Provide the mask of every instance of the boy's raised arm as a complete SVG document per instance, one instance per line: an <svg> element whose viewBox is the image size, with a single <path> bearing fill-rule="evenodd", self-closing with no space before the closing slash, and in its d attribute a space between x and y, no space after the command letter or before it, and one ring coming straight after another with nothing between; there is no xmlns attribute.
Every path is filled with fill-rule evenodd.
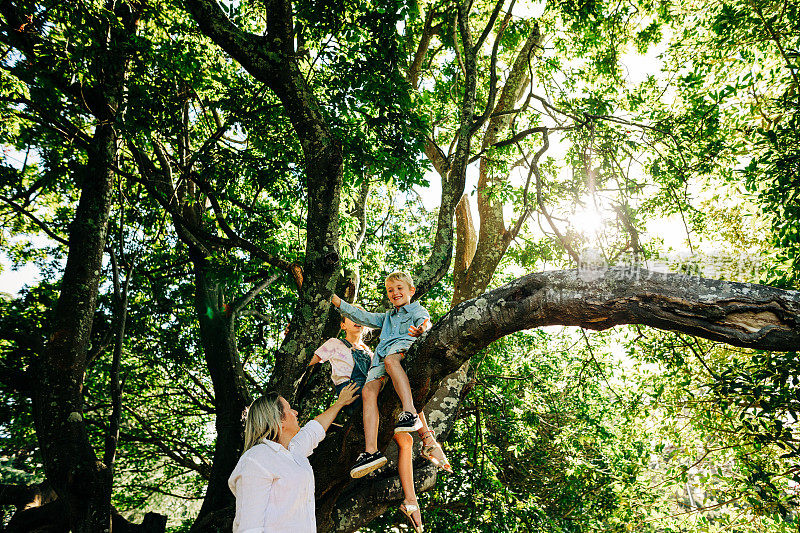
<svg viewBox="0 0 800 533"><path fill-rule="evenodd" d="M354 322L374 328L379 328L383 326L384 313L373 313L362 310L343 300L334 294L331 299L332 304L339 308L340 313Z"/></svg>
<svg viewBox="0 0 800 533"><path fill-rule="evenodd" d="M429 318L425 318L422 324L418 326L413 326L413 325L408 328L409 335L413 337L417 337L421 335L431 327Z"/></svg>

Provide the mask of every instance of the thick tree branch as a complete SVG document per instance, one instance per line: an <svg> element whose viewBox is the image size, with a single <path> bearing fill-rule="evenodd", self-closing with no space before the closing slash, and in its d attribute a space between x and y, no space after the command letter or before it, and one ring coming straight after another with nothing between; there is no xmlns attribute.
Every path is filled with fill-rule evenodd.
<svg viewBox="0 0 800 533"><path fill-rule="evenodd" d="M472 130L477 82L477 61L476 54L479 47L473 45L473 40L469 23L468 3L459 1L456 6L458 31L464 55L465 76L462 100L460 106L459 128L456 137L456 148L446 177L442 176L442 194L435 236L431 254L417 277L417 291L414 298L420 298L445 275L450 265L453 252L453 220L456 207L464 191L466 172L470 152L471 140L474 134Z"/></svg>
<svg viewBox="0 0 800 533"><path fill-rule="evenodd" d="M261 36L249 33L242 30L230 21L216 0L190 0L185 4L203 30L212 40L235 58L241 62L241 57L249 58L255 45L263 40Z"/></svg>
<svg viewBox="0 0 800 533"><path fill-rule="evenodd" d="M450 163L447 156L433 139L428 138L426 141L424 151L427 158L432 164L434 168L443 181L447 178L450 167Z"/></svg>
<svg viewBox="0 0 800 533"><path fill-rule="evenodd" d="M570 325L599 331L621 324L639 324L661 329L681 332L737 346L764 350L787 351L800 349L800 292L752 284L713 280L676 274L661 274L633 266L610 268L606 270L581 272L575 270L534 273L458 305L432 328L423 340L413 345L409 355L416 363L409 363L409 376L419 400L427 399L430 382L455 370L472 355L495 340L516 331L549 325Z"/></svg>
<svg viewBox="0 0 800 533"><path fill-rule="evenodd" d="M352 216L358 220L359 224L358 234L351 247L351 257L355 259L359 257L360 250L365 238L367 225L367 217L366 209L370 188L370 182L367 176L364 176L360 188L360 194L355 206Z"/></svg>
<svg viewBox="0 0 800 533"><path fill-rule="evenodd" d="M419 78L422 65L430 45L432 38L440 32L442 27L443 23L433 26L432 22L435 15L435 10L431 7L426 14L423 28L414 58L405 77L416 91L419 87Z"/></svg>
<svg viewBox="0 0 800 533"><path fill-rule="evenodd" d="M482 155L489 149L510 141L496 142L499 136L509 129L517 114L511 111L520 99L530 77L529 73L532 52L541 40L538 25L534 24L521 48L517 51L515 60L509 72L494 109L488 106L481 120L489 120L483 138L481 152L469 159L470 163L480 158L477 201L479 220L479 233L473 259L464 273L454 274L454 288L451 305L475 296L485 291L514 235L507 231L503 211L504 203L496 192L508 179L511 169L506 170L505 176L498 176L493 159ZM507 13L494 44L499 43L500 35L510 19ZM519 224L526 219L530 211L524 208ZM539 128L530 128L519 136L523 138ZM493 62L497 52L496 47L493 51ZM491 97L489 103L493 104L495 98Z"/></svg>
<svg viewBox="0 0 800 533"><path fill-rule="evenodd" d="M677 331L738 346L769 350L787 351L800 349L800 292L750 284L657 273L636 267L615 267L602 271L579 272L574 270L533 273L457 305L414 344L408 353L408 374L414 395L415 405L426 405L437 391L443 379L457 370L476 353L498 339L515 332L543 326L564 325L600 330L623 324L639 324L665 330ZM326 462L316 470L318 494L341 487L349 466L360 448L357 428L345 426L344 437L330 437L321 443L311 460ZM401 406L395 394L383 392L379 400L381 418L388 421ZM386 445L391 438L391 424L382 424L379 442Z"/></svg>
<svg viewBox="0 0 800 533"><path fill-rule="evenodd" d="M495 5L488 21L477 41L474 45L474 49L470 50L470 53L477 54L485 41L492 30L501 10L505 0L498 0ZM514 0L512 0L511 5L508 10L508 15L511 15L511 8L513 8Z"/></svg>
<svg viewBox="0 0 800 533"><path fill-rule="evenodd" d="M578 126L552 127L540 126L526 129L517 133L510 137L502 141L497 142L488 146L470 158L469 163L473 163L479 159L489 150L495 148L500 148L514 144L515 144L529 136L536 133L540 133L556 131L568 131L576 128Z"/></svg>
<svg viewBox="0 0 800 533"><path fill-rule="evenodd" d="M335 325L330 303L322 294L334 288L339 278L339 226L338 222L343 165L340 142L333 136L317 99L298 64L294 46L292 4L287 0L266 0L267 30L265 37L248 36L228 20L216 0L188 0L187 6L205 34L232 56L255 78L267 84L280 100L303 148L308 198L305 259L302 270L300 297L287 334L276 356L276 371L272 375L270 386L278 390L288 399L294 401L294 376L300 375L310 356L310 348L319 344Z"/></svg>
<svg viewBox="0 0 800 533"><path fill-rule="evenodd" d="M477 132L490 117L494 110L497 93L497 56L502 36L511 19L511 13L515 0L511 0L511 4L499 28L493 44L490 61L490 70L489 93L484 111L477 119L471 127L473 133ZM498 2L498 6L502 6L503 0Z"/></svg>

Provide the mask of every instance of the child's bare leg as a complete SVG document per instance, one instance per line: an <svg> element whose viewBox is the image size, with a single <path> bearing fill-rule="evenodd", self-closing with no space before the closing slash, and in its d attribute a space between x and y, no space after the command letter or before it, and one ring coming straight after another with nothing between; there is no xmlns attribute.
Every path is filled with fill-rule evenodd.
<svg viewBox="0 0 800 533"><path fill-rule="evenodd" d="M377 404L377 397L381 387L382 379L376 379L365 384L361 391L363 407L363 421L365 437L365 451L369 453L373 453L377 451L377 436L378 432L379 416Z"/></svg>
<svg viewBox="0 0 800 533"><path fill-rule="evenodd" d="M398 472L404 496L404 504L409 505L417 505L417 499L414 486L412 453L413 439L409 433L396 433L394 437L399 449L398 454ZM416 524L421 524L421 515L417 509L411 514Z"/></svg>
<svg viewBox="0 0 800 533"><path fill-rule="evenodd" d="M385 361L384 359L386 371L391 378L395 390L402 403L403 410L412 413L416 413L409 381L405 371L401 365L401 361L405 354L400 353L386 355Z"/></svg>
<svg viewBox="0 0 800 533"><path fill-rule="evenodd" d="M413 475L412 452L413 439L409 433L397 433L394 437L399 449L398 454L398 471L405 502L415 504L417 503L414 485Z"/></svg>

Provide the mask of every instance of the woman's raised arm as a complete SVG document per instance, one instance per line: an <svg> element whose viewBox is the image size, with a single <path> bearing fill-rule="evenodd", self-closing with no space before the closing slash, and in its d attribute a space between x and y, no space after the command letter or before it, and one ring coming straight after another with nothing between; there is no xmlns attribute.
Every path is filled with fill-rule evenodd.
<svg viewBox="0 0 800 533"><path fill-rule="evenodd" d="M357 392L359 386L354 383L350 383L345 387L343 388L334 404L314 419L321 425L326 432L341 409L345 406L353 403L358 396Z"/></svg>

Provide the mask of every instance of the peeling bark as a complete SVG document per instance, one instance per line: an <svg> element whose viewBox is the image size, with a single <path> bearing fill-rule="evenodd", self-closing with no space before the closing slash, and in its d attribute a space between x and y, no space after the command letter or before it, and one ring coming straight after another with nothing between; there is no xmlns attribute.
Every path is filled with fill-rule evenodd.
<svg viewBox="0 0 800 533"><path fill-rule="evenodd" d="M519 330L551 325L566 325L601 330L624 324L636 324L685 333L741 347L780 351L800 350L800 292L783 290L766 286L650 272L644 269L628 267L616 267L601 271L580 273L576 270L533 273L456 306L410 349L409 375L416 401L425 404L435 391L432 386L494 340Z"/></svg>
<svg viewBox="0 0 800 533"><path fill-rule="evenodd" d="M451 306L465 299L461 294L467 294L467 276L476 253L478 241L467 194L464 194L456 208L456 245L453 274L454 293Z"/></svg>

